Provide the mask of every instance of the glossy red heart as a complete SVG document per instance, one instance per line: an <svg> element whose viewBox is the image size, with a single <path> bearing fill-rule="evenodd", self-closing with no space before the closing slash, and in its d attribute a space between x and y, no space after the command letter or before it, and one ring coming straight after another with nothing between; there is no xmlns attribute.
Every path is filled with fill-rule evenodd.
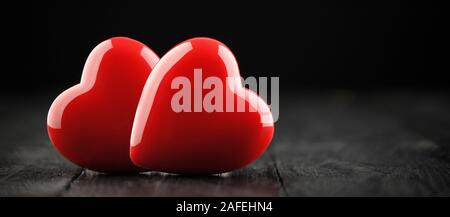
<svg viewBox="0 0 450 217"><path fill-rule="evenodd" d="M129 155L129 144L133 120L140 96L145 83L151 71L159 60L158 56L149 48L137 41L122 37L117 37L105 41L96 46L90 54L85 64L80 84L74 86L65 91L56 98L50 108L47 121L48 133L53 144L62 155L77 165L93 170L103 172L136 172L144 170L132 164Z"/></svg>
<svg viewBox="0 0 450 217"><path fill-rule="evenodd" d="M242 86L239 70L236 60L231 51L223 44L213 39L207 38L194 38L181 43L169 51L157 64L146 82L136 113L132 131L130 156L133 162L138 166L152 170L173 173L196 174L210 174L226 172L243 167L258 158L267 148L272 138L274 130L273 118L268 105L254 93ZM178 89L172 87L174 79L183 76L189 80L191 84L195 83L195 72L201 70L201 80L205 82L208 77L215 76L223 82L222 89L224 95L228 94L233 97L230 101L234 112L206 111L204 107L198 112L194 112L195 102L191 103L191 112L173 110L172 99L180 90L182 86ZM243 112L237 111L238 99L245 103L247 109ZM210 85L210 89L202 88L198 93L206 97L214 87ZM228 78L237 78L230 84L226 84ZM191 101L199 102L192 93ZM189 88L195 93L193 85ZM224 102L224 106L231 105ZM227 111L224 107L223 111Z"/></svg>

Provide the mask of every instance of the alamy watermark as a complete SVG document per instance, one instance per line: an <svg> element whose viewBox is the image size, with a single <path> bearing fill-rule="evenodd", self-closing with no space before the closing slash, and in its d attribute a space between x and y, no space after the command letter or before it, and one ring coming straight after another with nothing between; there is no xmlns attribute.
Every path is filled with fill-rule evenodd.
<svg viewBox="0 0 450 217"><path fill-rule="evenodd" d="M227 77L224 81L218 77L212 76L204 78L203 77L201 68L194 68L194 84L192 85L190 79L183 76L175 77L172 81L171 88L178 91L172 96L171 103L172 110L177 113L184 112L243 112L247 111L251 112L272 113L273 122L277 122L279 115L279 77L270 77L270 92L268 89L268 77L249 77L245 78L239 77ZM209 90L204 96L203 95L203 90ZM268 100L269 91L270 93L270 104ZM258 98L261 97L265 102L262 101ZM247 101L249 106L245 106ZM247 86L249 90L245 89Z"/></svg>

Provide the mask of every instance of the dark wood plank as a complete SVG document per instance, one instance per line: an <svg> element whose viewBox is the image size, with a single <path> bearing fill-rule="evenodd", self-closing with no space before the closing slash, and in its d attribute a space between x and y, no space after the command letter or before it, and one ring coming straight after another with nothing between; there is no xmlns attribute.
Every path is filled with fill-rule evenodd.
<svg viewBox="0 0 450 217"><path fill-rule="evenodd" d="M18 96L9 96L11 97L2 99L0 128L1 132L0 150L0 196L58 196L65 190L72 180L81 170L81 169L69 163L60 156L52 146L49 141L46 132L46 119L47 105L49 101L47 97L33 98L35 97L25 98Z"/></svg>
<svg viewBox="0 0 450 217"><path fill-rule="evenodd" d="M3 135L1 143L2 147L0 154L0 196L277 196L283 193L280 186L273 162L269 156L265 155L250 166L240 170L218 176L191 176L173 175L151 172L132 176L108 175L86 170L82 170L61 157L49 142L45 127L47 110L52 97L39 97L23 100L18 97L11 97L5 100L8 106L0 107L3 121L0 129Z"/></svg>
<svg viewBox="0 0 450 217"><path fill-rule="evenodd" d="M0 140L0 196L411 196L450 195L450 100L448 96L436 93L394 92L363 93L340 92L320 93L312 92L289 97L282 97L280 119L276 126L275 137L270 149L262 158L246 168L219 176L187 176L173 175L151 172L135 176L120 176L108 175L82 170L61 157L48 141L45 125L47 110L54 95L26 97L12 96L2 99L0 106Z"/></svg>
<svg viewBox="0 0 450 217"><path fill-rule="evenodd" d="M307 93L299 96L293 96L283 100L281 116L277 126L277 133L273 145L276 161L285 187L289 196L450 196L450 163L449 159L450 131L450 100L447 96L434 93L422 94L413 92L401 93L356 94L347 92L328 94Z"/></svg>
<svg viewBox="0 0 450 217"><path fill-rule="evenodd" d="M68 190L62 195L67 196L165 196L220 196L278 196L282 193L272 162L266 154L253 164L243 169L225 174L208 176L195 176L177 175L153 172L149 172L131 176L101 174L90 171L84 171L82 175L73 182Z"/></svg>

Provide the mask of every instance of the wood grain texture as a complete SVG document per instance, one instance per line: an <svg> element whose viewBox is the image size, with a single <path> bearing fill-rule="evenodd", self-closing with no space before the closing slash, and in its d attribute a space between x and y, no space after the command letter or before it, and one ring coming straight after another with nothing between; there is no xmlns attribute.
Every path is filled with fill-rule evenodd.
<svg viewBox="0 0 450 217"><path fill-rule="evenodd" d="M212 176L192 176L174 175L152 172L135 175L110 175L97 173L79 168L62 158L49 142L46 130L46 114L54 94L38 94L25 97L18 95L3 95L0 107L0 196L450 196L450 97L444 93L404 91L376 92L359 93L344 91L331 91L329 92L304 92L294 95L281 97L280 118L276 125L275 137L269 150L257 161L245 168L230 173Z"/></svg>
<svg viewBox="0 0 450 217"><path fill-rule="evenodd" d="M90 171L86 171L71 184L70 189L64 192L64 196L163 196L215 196L248 196L252 197L257 196L276 196L280 195L280 188L274 168L267 156L264 156L249 167L233 172L219 175L207 176L195 176L177 175L153 172L149 172L138 175L114 175L100 174Z"/></svg>
<svg viewBox="0 0 450 217"><path fill-rule="evenodd" d="M298 96L294 103L282 107L283 116L277 126L278 133L273 145L277 164L285 187L289 196L450 196L450 166L449 162L450 128L450 106L448 97L436 94L404 93L368 93L361 95L348 92L339 92L328 95L306 94Z"/></svg>
<svg viewBox="0 0 450 217"><path fill-rule="evenodd" d="M46 133L46 119L47 109L51 102L48 97L33 97L25 98L18 95L2 98L2 103L0 107L1 117L1 123L0 128L1 132L0 151L0 196L58 196L67 188L76 174L80 173L81 169L63 159L51 145Z"/></svg>

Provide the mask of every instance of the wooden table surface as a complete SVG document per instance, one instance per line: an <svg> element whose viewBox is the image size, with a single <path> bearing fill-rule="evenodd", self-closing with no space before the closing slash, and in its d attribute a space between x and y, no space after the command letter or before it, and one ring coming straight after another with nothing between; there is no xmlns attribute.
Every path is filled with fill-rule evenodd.
<svg viewBox="0 0 450 217"><path fill-rule="evenodd" d="M260 159L243 169L225 174L210 176L193 176L175 175L152 172L135 175L114 175L100 174L77 167L61 157L52 146L46 133L46 115L52 100L56 97L57 93L23 95L19 94L1 94L0 108L0 196L450 196L450 96L442 92L396 91L357 92L341 91L303 91L294 95L282 96L280 106L280 118L276 125L275 136L269 149Z"/></svg>

